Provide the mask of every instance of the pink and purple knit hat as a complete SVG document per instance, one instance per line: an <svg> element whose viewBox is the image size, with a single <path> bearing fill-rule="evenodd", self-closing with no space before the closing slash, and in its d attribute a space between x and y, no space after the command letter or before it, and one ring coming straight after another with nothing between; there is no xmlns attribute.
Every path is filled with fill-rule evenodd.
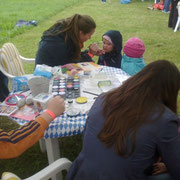
<svg viewBox="0 0 180 180"><path fill-rule="evenodd" d="M128 56L134 58L141 58L143 55L145 51L145 46L142 40L136 37L133 37L131 38L126 42L124 46L123 51L127 57Z"/></svg>

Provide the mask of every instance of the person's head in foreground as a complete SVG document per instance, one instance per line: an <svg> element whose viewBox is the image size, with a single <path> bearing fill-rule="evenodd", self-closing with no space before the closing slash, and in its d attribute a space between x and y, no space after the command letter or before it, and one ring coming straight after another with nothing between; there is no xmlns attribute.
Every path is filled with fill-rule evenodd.
<svg viewBox="0 0 180 180"><path fill-rule="evenodd" d="M79 59L80 57L80 51L82 47L84 42L91 38L91 37L94 33L96 28L96 24L92 17L91 17L87 15L74 14L74 15L65 19L62 19L57 22L51 27L46 31L45 31L43 35L46 36L56 36L62 34L60 33L65 33L65 42L70 41L68 40L72 41L75 46L75 55L74 59Z"/></svg>
<svg viewBox="0 0 180 180"><path fill-rule="evenodd" d="M180 88L180 73L177 67L172 63L168 61L164 60L159 60L149 64L143 69L138 73L124 82L120 87L110 92L105 95L104 106L103 110L106 121L103 128L98 136L101 141L107 146L114 146L119 155L124 156L133 152L135 147L135 138L137 130L145 123L152 120L148 119L156 110L158 112L158 116L154 120L160 118L162 114L165 109L165 106L169 108L172 112L177 113L177 100L178 92ZM131 133L133 134L132 143L131 149L127 149L126 138Z"/></svg>

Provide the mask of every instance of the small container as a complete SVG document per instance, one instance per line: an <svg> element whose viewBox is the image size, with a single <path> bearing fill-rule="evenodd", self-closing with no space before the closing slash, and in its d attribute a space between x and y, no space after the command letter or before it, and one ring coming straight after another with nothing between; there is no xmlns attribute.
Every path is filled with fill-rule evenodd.
<svg viewBox="0 0 180 180"><path fill-rule="evenodd" d="M73 101L74 100L70 99L68 101L68 107L72 107Z"/></svg>
<svg viewBox="0 0 180 180"><path fill-rule="evenodd" d="M39 94L33 98L34 104L38 111L39 112L40 112L45 109L46 109L47 104L49 100L53 97L51 94L45 93L41 93Z"/></svg>

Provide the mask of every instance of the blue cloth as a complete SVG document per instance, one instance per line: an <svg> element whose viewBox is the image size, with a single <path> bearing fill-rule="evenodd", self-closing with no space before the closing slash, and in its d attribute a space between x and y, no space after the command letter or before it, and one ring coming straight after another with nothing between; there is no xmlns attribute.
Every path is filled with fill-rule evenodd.
<svg viewBox="0 0 180 180"><path fill-rule="evenodd" d="M121 67L121 69L131 76L137 73L142 70L145 66L145 63L143 57L141 58L133 58L129 57L124 54L122 58Z"/></svg>
<svg viewBox="0 0 180 180"><path fill-rule="evenodd" d="M22 19L18 20L17 24L16 22L15 28L16 28L24 26L33 26L31 25L37 26L37 21L34 20L30 21L20 20Z"/></svg>
<svg viewBox="0 0 180 180"><path fill-rule="evenodd" d="M137 132L135 142L135 150L133 154L128 158L124 158L118 155L113 147L107 148L103 145L97 137L104 124L105 120L103 116L102 107L103 107L102 102L103 98L100 96L95 102L88 115L86 126L84 133L83 142L83 147L81 152L72 165L68 173L66 180L134 180L147 180L147 176L151 174L152 169L152 165L156 162L159 156L161 156L174 180L179 180L180 176L180 158L179 154L180 150L180 138L178 132L178 116L169 109L170 108L165 107L165 110L159 120L154 121L154 117L157 117L157 112L154 112L152 116L148 119L152 121L141 126ZM126 143L131 147L131 140Z"/></svg>
<svg viewBox="0 0 180 180"><path fill-rule="evenodd" d="M121 0L120 3L122 4L126 4L131 3L131 0Z"/></svg>
<svg viewBox="0 0 180 180"><path fill-rule="evenodd" d="M106 35L110 38L113 44L114 48L112 52L106 53L100 56L98 60L98 64L100 65L104 65L112 67L120 68L121 66L121 61L122 57L121 53L122 49L122 36L120 32L115 30L111 30L107 32L102 36Z"/></svg>

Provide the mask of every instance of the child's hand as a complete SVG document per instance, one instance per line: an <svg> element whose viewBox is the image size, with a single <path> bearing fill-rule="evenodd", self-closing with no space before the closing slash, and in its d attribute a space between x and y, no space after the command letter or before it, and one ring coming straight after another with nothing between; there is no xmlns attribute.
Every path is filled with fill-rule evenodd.
<svg viewBox="0 0 180 180"><path fill-rule="evenodd" d="M96 54L98 56L102 56L100 55L105 54L105 51L103 49L99 49Z"/></svg>
<svg viewBox="0 0 180 180"><path fill-rule="evenodd" d="M156 162L158 163L154 163L153 166L153 175L157 175L158 174L167 172L167 169L165 164L161 162Z"/></svg>

